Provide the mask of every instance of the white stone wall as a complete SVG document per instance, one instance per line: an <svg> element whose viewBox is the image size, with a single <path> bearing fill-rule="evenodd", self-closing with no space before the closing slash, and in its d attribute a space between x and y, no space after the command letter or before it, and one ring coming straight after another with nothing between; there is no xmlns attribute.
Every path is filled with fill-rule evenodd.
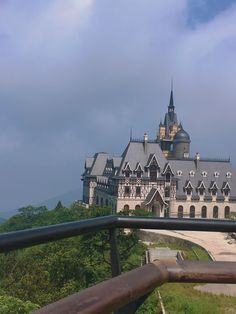
<svg viewBox="0 0 236 314"><path fill-rule="evenodd" d="M218 206L218 219L224 219L225 217L225 207L229 205L230 211L231 212L232 212L236 211L236 203L231 203L227 201L222 202L212 201L189 201L191 200L183 201L178 201L176 200L171 202L170 207L170 217L178 217L178 208L181 204L183 207L183 217L185 218L189 218L190 214L190 206L194 205L195 209L195 218L202 218L201 215L201 210L203 206L207 206L207 218L212 220L213 216L213 210L214 206Z"/></svg>
<svg viewBox="0 0 236 314"><path fill-rule="evenodd" d="M142 198L130 199L126 198L124 199L119 199L117 200L117 204L116 208L117 212L118 212L124 209L124 206L127 205L129 206L129 209L134 210L136 205L139 205L142 209L141 203L142 205L142 202L146 199L140 199Z"/></svg>

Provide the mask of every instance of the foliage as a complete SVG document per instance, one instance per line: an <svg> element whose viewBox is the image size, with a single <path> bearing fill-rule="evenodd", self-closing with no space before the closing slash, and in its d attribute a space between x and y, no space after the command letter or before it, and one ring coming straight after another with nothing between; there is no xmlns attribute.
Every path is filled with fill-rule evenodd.
<svg viewBox="0 0 236 314"><path fill-rule="evenodd" d="M32 247L0 255L0 313L29 313L38 307L55 301L73 293L102 281L111 277L109 237L109 232L105 230ZM0 231L4 232L48 225L108 215L112 212L109 207L105 208L94 207L84 208L75 202L70 208L66 208L59 202L55 209L51 211L44 207L34 207L30 206L20 209L18 214L12 217L0 226ZM236 302L235 298L208 295L195 290L191 284L166 284L160 288L161 294L168 313L186 313L224 313L225 304L231 309L236 309ZM117 229L117 238L122 268L125 272L144 264L146 246L138 240L137 233ZM193 245L192 247L184 248L173 243L168 243L169 248L185 250L186 256L190 259L208 259L207 254L200 247ZM151 314L157 312L159 308L157 291L155 290L139 309L137 313L142 314L147 313ZM137 210L127 214L144 216L147 211ZM212 308L208 311L210 303Z"/></svg>
<svg viewBox="0 0 236 314"><path fill-rule="evenodd" d="M109 242L109 232L104 230L45 244L32 247L0 255L0 261L1 265L0 272L0 294L6 294L26 302L30 301L41 306L55 301L68 295L111 277L110 247ZM10 219L0 226L0 230L4 232L48 225L77 220L109 215L111 211L109 207L105 208L92 207L88 209L81 207L75 203L70 208L66 208L59 202L54 210L49 211L44 207L34 207L30 206L20 209L18 214ZM145 246L139 242L136 233L130 233L126 234L123 230L117 230L117 237L120 253L121 262L123 270L129 270L140 265L142 254L144 258Z"/></svg>
<svg viewBox="0 0 236 314"><path fill-rule="evenodd" d="M24 314L29 313L35 310L39 309L39 306L30 302L29 301L25 302L22 301L17 298L5 295L1 295L3 296L0 296L0 313L3 314Z"/></svg>

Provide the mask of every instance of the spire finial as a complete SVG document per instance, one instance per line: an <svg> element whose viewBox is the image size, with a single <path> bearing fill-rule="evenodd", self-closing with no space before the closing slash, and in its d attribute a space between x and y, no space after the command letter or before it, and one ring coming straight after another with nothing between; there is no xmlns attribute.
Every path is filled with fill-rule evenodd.
<svg viewBox="0 0 236 314"><path fill-rule="evenodd" d="M130 141L132 141L132 128L130 128Z"/></svg>
<svg viewBox="0 0 236 314"><path fill-rule="evenodd" d="M173 92L173 77L171 77L171 88L170 99L169 106L168 107L170 111L174 111L174 107Z"/></svg>

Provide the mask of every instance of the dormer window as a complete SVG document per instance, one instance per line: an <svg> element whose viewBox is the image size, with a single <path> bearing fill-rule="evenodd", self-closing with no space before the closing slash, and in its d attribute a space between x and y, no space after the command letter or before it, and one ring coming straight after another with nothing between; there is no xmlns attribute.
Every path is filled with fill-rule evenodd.
<svg viewBox="0 0 236 314"><path fill-rule="evenodd" d="M218 173L220 172L214 172L214 177L218 178L220 174Z"/></svg>
<svg viewBox="0 0 236 314"><path fill-rule="evenodd" d="M141 171L137 171L136 174L137 178L141 178L142 174L142 172Z"/></svg>
<svg viewBox="0 0 236 314"><path fill-rule="evenodd" d="M132 172L131 168L128 162L125 164L124 170L123 168L123 173L126 178L129 178Z"/></svg>
<svg viewBox="0 0 236 314"><path fill-rule="evenodd" d="M190 188L186 188L187 195L191 195L192 193L192 189Z"/></svg>
<svg viewBox="0 0 236 314"><path fill-rule="evenodd" d="M147 162L146 169L149 170L149 174L150 180L151 182L155 182L157 180L158 172L160 169L160 167L157 161L157 159L155 155L156 154L150 154L148 164Z"/></svg>
<svg viewBox="0 0 236 314"><path fill-rule="evenodd" d="M128 171L123 172L125 173L125 177L128 178L130 177L130 172Z"/></svg>
<svg viewBox="0 0 236 314"><path fill-rule="evenodd" d="M174 176L174 173L169 162L167 163L166 164L162 173L162 176L165 176L166 182L168 182L168 184L171 180L171 176Z"/></svg>
<svg viewBox="0 0 236 314"><path fill-rule="evenodd" d="M207 177L207 172L205 171L203 171L202 174L203 177Z"/></svg>
<svg viewBox="0 0 236 314"><path fill-rule="evenodd" d="M211 182L210 193L211 191L212 196L216 196L218 190L218 186L217 186L216 182Z"/></svg>
<svg viewBox="0 0 236 314"><path fill-rule="evenodd" d="M230 192L230 186L228 182L223 182L222 191L222 193L226 196L228 196Z"/></svg>
<svg viewBox="0 0 236 314"><path fill-rule="evenodd" d="M231 172L227 172L226 175L227 178L231 178L232 175Z"/></svg>
<svg viewBox="0 0 236 314"><path fill-rule="evenodd" d="M212 189L212 194L214 197L217 193L217 189Z"/></svg>
<svg viewBox="0 0 236 314"><path fill-rule="evenodd" d="M190 177L194 177L195 175L195 173L192 169L189 173Z"/></svg>
<svg viewBox="0 0 236 314"><path fill-rule="evenodd" d="M135 173L137 178L141 178L142 176L143 170L139 162L138 162L134 171L134 175Z"/></svg>
<svg viewBox="0 0 236 314"><path fill-rule="evenodd" d="M149 169L150 171L150 181L154 182L155 181L157 180L157 166L153 164L154 165L151 165Z"/></svg>
<svg viewBox="0 0 236 314"><path fill-rule="evenodd" d="M182 171L180 170L177 171L177 176L182 176Z"/></svg>
<svg viewBox="0 0 236 314"><path fill-rule="evenodd" d="M202 195L200 196L204 195L204 193L206 188L203 181L199 181L198 188L197 186L197 190L199 194L200 195Z"/></svg>
<svg viewBox="0 0 236 314"><path fill-rule="evenodd" d="M193 187L190 181L187 181L185 186L184 189L187 195L191 195L193 190Z"/></svg>
<svg viewBox="0 0 236 314"><path fill-rule="evenodd" d="M166 182L170 182L171 175L169 174L171 173L166 173Z"/></svg>

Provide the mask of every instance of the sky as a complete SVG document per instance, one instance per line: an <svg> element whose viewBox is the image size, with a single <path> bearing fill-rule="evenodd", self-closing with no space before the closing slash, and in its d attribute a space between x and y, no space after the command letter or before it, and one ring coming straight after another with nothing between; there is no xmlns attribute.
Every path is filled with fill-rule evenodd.
<svg viewBox="0 0 236 314"><path fill-rule="evenodd" d="M160 120L166 112L169 100L171 77L174 82L174 100L178 117L184 128L191 135L191 154L198 152L204 157L230 158L236 168L235 130L236 100L235 78L236 74L236 1L224 0L148 0L42 0L34 1L0 0L0 212L39 202L68 191L78 189L78 199L81 199L81 175L83 171L85 158L99 151L105 151L113 155L120 155L128 143L131 127L135 138L141 138L146 131L150 138L155 138Z"/></svg>

